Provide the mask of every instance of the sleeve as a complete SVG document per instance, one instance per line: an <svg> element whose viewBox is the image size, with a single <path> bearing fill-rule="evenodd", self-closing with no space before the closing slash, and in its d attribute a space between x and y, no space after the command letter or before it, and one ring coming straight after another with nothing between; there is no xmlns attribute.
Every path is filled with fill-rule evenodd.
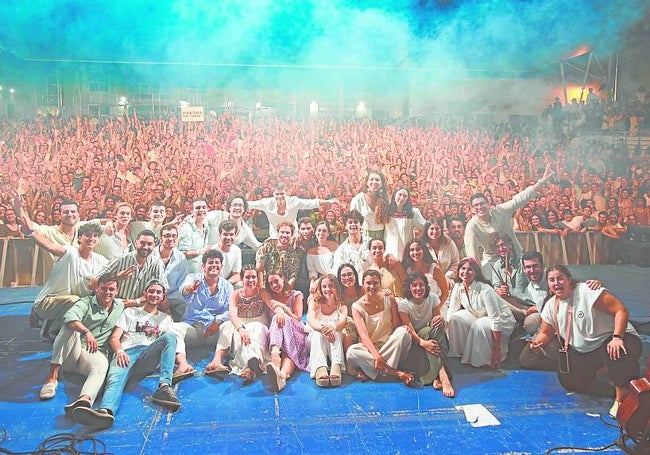
<svg viewBox="0 0 650 455"><path fill-rule="evenodd" d="M531 185L522 191L518 193L511 199L503 203L496 206L495 210L497 210L501 213L512 216L517 209L525 205L528 201L536 196L536 192L535 187Z"/></svg>
<svg viewBox="0 0 650 455"><path fill-rule="evenodd" d="M124 331L128 331L129 327L129 315L133 312L133 308L126 308L120 315L115 325L117 327L122 328Z"/></svg>
<svg viewBox="0 0 650 455"><path fill-rule="evenodd" d="M467 224L464 238L465 252L466 250L467 257L471 257L475 259L480 262L481 260L481 256L479 250L479 241L478 237L475 232L476 227L474 217Z"/></svg>
<svg viewBox="0 0 650 455"><path fill-rule="evenodd" d="M481 297L489 318L491 322L491 330L495 332L500 332L502 328L501 327L501 306L499 302L500 298L493 289L489 288L490 289L483 289L481 292Z"/></svg>
<svg viewBox="0 0 650 455"><path fill-rule="evenodd" d="M398 310L399 312L403 312L404 313L409 314L408 307L408 303L407 305L406 299L398 297L395 298L397 304Z"/></svg>
<svg viewBox="0 0 650 455"><path fill-rule="evenodd" d="M457 284L452 288L448 302L449 305L446 316L446 321L449 321L452 314L460 310L461 309L460 298L459 294L461 286Z"/></svg>
<svg viewBox="0 0 650 455"><path fill-rule="evenodd" d="M242 253L239 247L233 246L230 248L236 248L237 255L236 253L235 258L232 268L232 273L241 273L242 267Z"/></svg>
<svg viewBox="0 0 650 455"><path fill-rule="evenodd" d="M458 266L460 261L460 256L459 251L454 241L447 237L446 240L449 248L450 254L450 263L448 271L445 274L446 277L451 278L455 278L457 275Z"/></svg>
<svg viewBox="0 0 650 455"><path fill-rule="evenodd" d="M105 265L95 277L95 278L99 278L101 276L106 273L115 273L119 272L119 266L121 258L119 257L112 260Z"/></svg>
<svg viewBox="0 0 650 455"><path fill-rule="evenodd" d="M252 230L249 226L244 223L242 227L243 237L242 243L243 243L252 248L259 248L262 244L255 236Z"/></svg>
<svg viewBox="0 0 650 455"><path fill-rule="evenodd" d="M192 241L192 233L191 228L188 224L184 224L181 228L179 232L178 249L181 251L187 251L191 249Z"/></svg>
<svg viewBox="0 0 650 455"><path fill-rule="evenodd" d="M269 202L270 198L265 198L260 200L252 201L248 201L248 206L249 208L265 212L269 210Z"/></svg>
<svg viewBox="0 0 650 455"><path fill-rule="evenodd" d="M309 279L313 279L317 278L318 274L315 264L314 255L306 254L306 263L308 271Z"/></svg>
<svg viewBox="0 0 650 455"><path fill-rule="evenodd" d="M418 228L422 229L426 223L426 221L418 208L413 208L413 225Z"/></svg>
<svg viewBox="0 0 650 455"><path fill-rule="evenodd" d="M89 302L90 302L91 297L87 298L83 298L77 301L65 314L63 320L64 324L77 321L81 321L85 315L89 312L90 306Z"/></svg>
<svg viewBox="0 0 650 455"><path fill-rule="evenodd" d="M553 317L554 305L553 300L555 299L550 299L545 303L543 308L541 312L541 316L542 320L546 322L557 330L557 328Z"/></svg>
<svg viewBox="0 0 650 455"><path fill-rule="evenodd" d="M335 251L333 257L333 262L331 270L330 268L330 273L336 276L338 271L338 268L345 262L343 257L344 253L343 248L343 244L340 244Z"/></svg>
<svg viewBox="0 0 650 455"><path fill-rule="evenodd" d="M318 208L320 204L320 199L304 199L292 196L292 201L294 206L299 209L309 209Z"/></svg>

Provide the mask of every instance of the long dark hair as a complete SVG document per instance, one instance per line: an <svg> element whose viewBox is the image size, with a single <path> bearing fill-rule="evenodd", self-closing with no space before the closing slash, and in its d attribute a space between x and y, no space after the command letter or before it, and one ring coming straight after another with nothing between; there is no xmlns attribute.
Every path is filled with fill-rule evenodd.
<svg viewBox="0 0 650 455"><path fill-rule="evenodd" d="M431 265L438 263L431 254L424 240L420 239L412 239L411 241L407 242L403 251L402 264L405 270L407 270L415 264L409 253L410 246L414 243L419 245L423 252L423 257L422 259L426 264Z"/></svg>
<svg viewBox="0 0 650 455"><path fill-rule="evenodd" d="M352 271L354 275L354 285L356 294L359 295L361 294L361 287L359 284L359 276L357 271L353 265L349 263L343 263L338 268L336 276L340 284L341 282L341 274L343 269L347 267L349 267ZM342 285L341 283L341 287L343 287Z"/></svg>
<svg viewBox="0 0 650 455"><path fill-rule="evenodd" d="M459 277L459 273L460 269L464 264L469 263L470 266L474 271L476 275L475 281L478 281L487 284L492 288L492 283L483 275L481 267L479 263L474 258L470 257L466 257L461 259L458 266L457 273L458 278L456 278L457 282L463 282Z"/></svg>
<svg viewBox="0 0 650 455"><path fill-rule="evenodd" d="M405 214L407 218L412 219L413 217L413 207L412 203L411 196L409 189L403 186L401 186L394 190L388 206L387 213L388 217L392 216L396 213L397 209L397 205L395 201L395 197L397 193L401 190L405 190L407 193L407 198L404 204L403 209Z"/></svg>

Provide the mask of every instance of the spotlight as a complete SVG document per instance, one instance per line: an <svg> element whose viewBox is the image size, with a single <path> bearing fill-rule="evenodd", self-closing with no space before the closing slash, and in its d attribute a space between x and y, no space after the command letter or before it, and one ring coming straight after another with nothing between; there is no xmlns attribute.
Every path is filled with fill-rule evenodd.
<svg viewBox="0 0 650 455"><path fill-rule="evenodd" d="M10 88L9 91L11 94L15 93L15 89L14 88Z"/></svg>
<svg viewBox="0 0 650 455"><path fill-rule="evenodd" d="M125 96L121 96L118 101L118 105L121 106L126 106L128 104L127 99Z"/></svg>

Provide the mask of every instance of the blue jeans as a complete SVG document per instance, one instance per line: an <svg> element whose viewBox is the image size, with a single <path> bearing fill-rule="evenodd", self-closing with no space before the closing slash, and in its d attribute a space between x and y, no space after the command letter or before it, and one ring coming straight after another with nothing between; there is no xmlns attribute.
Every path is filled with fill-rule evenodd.
<svg viewBox="0 0 650 455"><path fill-rule="evenodd" d="M115 355L110 364L103 397L99 407L110 410L114 415L119 407L124 389L128 382L132 384L140 381L155 371L160 363L160 376L159 383L171 385L176 353L176 336L171 333L164 333L149 346L135 346L126 350L130 360L128 366L124 367L117 365L117 359Z"/></svg>

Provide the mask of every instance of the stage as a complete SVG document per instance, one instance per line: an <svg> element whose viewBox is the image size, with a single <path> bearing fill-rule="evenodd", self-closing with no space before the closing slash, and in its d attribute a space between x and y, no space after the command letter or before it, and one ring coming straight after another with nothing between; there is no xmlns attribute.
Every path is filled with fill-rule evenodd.
<svg viewBox="0 0 650 455"><path fill-rule="evenodd" d="M177 393L183 407L175 414L163 412L148 400L158 381L152 376L125 394L113 428L92 433L64 417L63 406L76 398L81 382L81 377L67 374L60 380L56 397L48 401L39 401L38 394L48 369L51 344L39 340L38 330L29 327L28 316L37 288L0 289L0 449L12 452L33 452L43 440L57 433L91 435L105 444L107 452L115 454L222 454L232 453L299 454L322 453L355 454L542 454L555 446L602 447L614 442L619 436L619 430L602 422L599 416L607 413L613 401L568 393L561 388L554 373L519 370L515 359L524 343L520 339L511 343L508 359L498 371L461 366L457 360L451 360L457 397L449 400L430 387L413 390L395 382L359 383L346 375L341 388L321 390L304 372L293 376L280 394L273 393L262 380L244 388L239 377L228 377L223 382L203 375L177 384ZM633 266L571 267L577 278L598 278L630 307L631 319L647 334L643 324L650 321L650 311L645 286L649 276L648 270ZM199 372L207 364L209 351L193 352L192 359ZM482 404L484 413L464 412L456 407ZM623 453L615 446L604 453ZM612 418L604 417L606 423L615 424ZM644 365L648 348L644 342ZM88 441L83 447L92 453Z"/></svg>

